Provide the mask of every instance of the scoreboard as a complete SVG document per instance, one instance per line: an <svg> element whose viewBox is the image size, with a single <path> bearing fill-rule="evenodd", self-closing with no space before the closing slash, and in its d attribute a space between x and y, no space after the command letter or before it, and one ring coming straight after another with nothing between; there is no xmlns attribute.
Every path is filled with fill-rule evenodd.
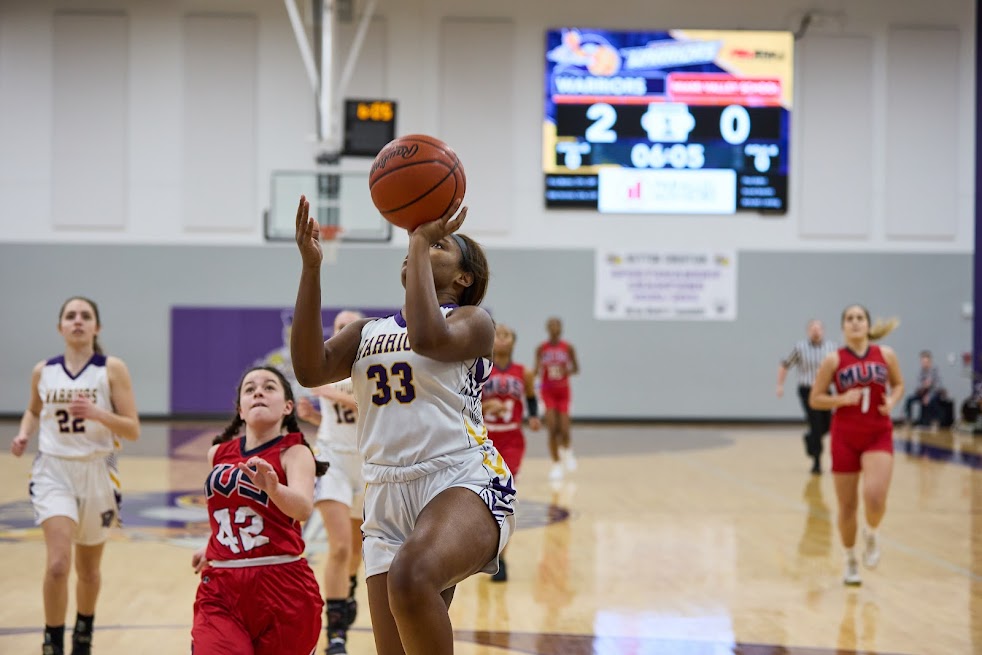
<svg viewBox="0 0 982 655"><path fill-rule="evenodd" d="M679 30L656 32L618 32L569 28L547 31L543 149L546 206L550 208L585 208L618 213L729 214L739 211L786 212L790 119L793 87L793 34L786 32Z"/></svg>

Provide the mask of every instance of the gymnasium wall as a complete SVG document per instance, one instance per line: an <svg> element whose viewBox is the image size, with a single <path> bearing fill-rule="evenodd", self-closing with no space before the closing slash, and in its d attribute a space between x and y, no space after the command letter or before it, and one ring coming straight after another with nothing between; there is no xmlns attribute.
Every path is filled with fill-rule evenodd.
<svg viewBox="0 0 982 655"><path fill-rule="evenodd" d="M754 419L797 418L800 414L792 377L784 401L774 397L777 364L804 333L806 320L814 315L827 321L830 336L838 337L838 314L848 302L865 302L876 316L899 316L904 323L886 341L898 350L906 379L915 380L918 350L928 347L937 353L944 382L958 399L968 394L968 383L961 375L960 353L970 348L970 321L961 317L961 303L971 297L971 259L970 255L869 253L787 253L744 251L739 254L737 320L733 322L601 322L593 319L593 252L583 249L488 249L493 278L486 304L497 319L513 324L517 331L516 360L529 363L536 343L545 338L545 319L554 313L564 318L567 338L577 347L583 373L574 380L573 416L610 419L725 418ZM171 306L292 307L301 266L293 245L234 247L0 244L0 298L5 299L2 324L3 365L0 369L0 415L24 411L31 368L41 358L59 353L64 344L56 331L58 307L65 296L80 291L99 301L104 327L102 341L108 351L125 359L131 369L140 411L160 415L169 409L170 313ZM404 253L390 248L362 247L341 252L337 265L325 269L322 278L325 306L400 306L403 294L398 275ZM958 357L954 366L946 361L949 352Z"/></svg>
<svg viewBox="0 0 982 655"><path fill-rule="evenodd" d="M575 383L574 416L605 418L797 418L796 399L772 397L776 365L813 315L824 318L836 336L838 313L847 302L864 301L876 315L899 315L905 323L888 341L899 349L906 376L915 376L917 350L935 349L948 385L961 398L969 390L958 359L970 346L970 323L961 312L972 291L974 124L974 1L872 0L862 3L821 0L566 1L380 0L347 96L384 96L399 101L399 133L428 132L447 138L459 152L468 169L468 231L489 246L495 276L488 301L496 316L519 328L518 357L528 361L548 315L562 315L585 372ZM0 303L4 364L0 369L0 414L23 411L31 365L62 347L54 326L57 307L68 294L89 294L103 305L106 345L130 363L141 411L158 415L168 408L169 312L173 305L284 307L293 303L298 265L290 245L263 243L262 224L272 170L312 167L315 103L282 2L262 0L109 1L7 0L0 4ZM807 9L819 12L797 47L789 213L782 217L619 216L543 209L541 163L543 36L548 27L794 29ZM661 249L727 246L738 250L738 314L735 323L600 322L593 320L593 248L628 244ZM324 303L387 306L401 302L397 276L406 241L397 233L391 244L344 246L333 276L343 281ZM342 26L339 42L351 43L355 25Z"/></svg>
<svg viewBox="0 0 982 655"><path fill-rule="evenodd" d="M871 0L861 3L836 0L632 0L532 2L525 0L381 0L346 95L350 97L387 97L399 101L398 131L439 134L454 146L468 170L469 231L493 245L530 248L570 248L650 242L665 246L725 245L754 250L872 250L902 252L970 252L972 248L974 1ZM313 94L282 2L266 0L85 1L5 0L0 11L0 241L255 244L262 242L262 214L268 203L271 170L312 168L316 127ZM783 217L620 216L544 209L542 167L544 30L563 25L631 29L650 28L795 29L807 9L815 16L797 47L789 213ZM357 24L349 22L340 29L338 55L344 61ZM370 162L352 159L345 167L366 168Z"/></svg>

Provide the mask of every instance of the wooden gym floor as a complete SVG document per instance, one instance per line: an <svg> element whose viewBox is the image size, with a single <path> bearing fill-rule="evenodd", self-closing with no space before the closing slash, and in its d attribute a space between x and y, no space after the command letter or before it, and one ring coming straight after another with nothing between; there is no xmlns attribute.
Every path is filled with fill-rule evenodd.
<svg viewBox="0 0 982 655"><path fill-rule="evenodd" d="M548 483L543 433L528 433L529 452L519 480L521 523L507 554L509 582L497 585L481 574L460 585L451 610L458 654L620 655L666 653L687 655L982 654L982 441L965 433L897 431L895 474L882 534L883 559L877 571L862 570L863 586L854 590L841 585L842 555L834 525L835 504L831 475L809 476L799 428L764 426L575 426L572 434L580 467L559 485ZM100 655L142 653L187 653L196 579L190 568L191 553L208 533L200 492L206 471L204 455L218 423L145 423L141 442L127 446L121 457L125 525L106 548L94 651ZM32 457L13 458L7 449L18 425L3 420L0 433L5 435L0 462L0 560L4 569L0 591L0 653L40 653L44 549L39 530L32 526L26 486ZM349 639L351 655L374 653L363 581L359 587L361 610ZM324 560L323 532L315 522L308 525L309 558L319 579Z"/></svg>

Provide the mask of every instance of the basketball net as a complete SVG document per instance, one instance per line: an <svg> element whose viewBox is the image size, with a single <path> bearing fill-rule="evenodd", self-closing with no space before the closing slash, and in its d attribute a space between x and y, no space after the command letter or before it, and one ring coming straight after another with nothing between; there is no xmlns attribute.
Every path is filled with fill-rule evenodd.
<svg viewBox="0 0 982 655"><path fill-rule="evenodd" d="M339 237L341 231L341 227L337 225L331 225L320 225L319 232L321 245L324 258L324 263L331 265L336 263L340 240Z"/></svg>

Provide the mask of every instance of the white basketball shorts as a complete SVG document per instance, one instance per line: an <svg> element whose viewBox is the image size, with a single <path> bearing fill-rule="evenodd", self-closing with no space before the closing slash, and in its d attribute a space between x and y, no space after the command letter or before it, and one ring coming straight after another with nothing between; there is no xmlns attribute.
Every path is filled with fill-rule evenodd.
<svg viewBox="0 0 982 655"><path fill-rule="evenodd" d="M494 574L498 569L498 557L515 529L515 509L516 501L510 474L502 487L500 477L483 463L480 456L472 452L448 466L408 479L401 473L420 470L420 466L397 470L397 467L376 467L388 469L378 482L370 482L366 487L363 549L366 577L387 572L397 552L414 528L417 517L428 503L441 492L452 487L465 487L480 496L500 527L497 554L481 571ZM374 471L371 479L380 479ZM425 468L432 460L420 464Z"/></svg>
<svg viewBox="0 0 982 655"><path fill-rule="evenodd" d="M34 461L29 488L36 524L41 525L45 520L57 516L66 516L76 523L74 542L80 545L97 545L105 542L109 537L112 526L119 524L120 482L114 454L82 460L67 459L40 453Z"/></svg>
<svg viewBox="0 0 982 655"><path fill-rule="evenodd" d="M365 495L365 482L362 471L362 462L360 454L356 452L337 451L329 447L318 454L318 460L329 462L329 468L326 474L315 480L314 500L315 504L322 501L336 501L348 506L350 510L350 516L355 519L362 519Z"/></svg>

